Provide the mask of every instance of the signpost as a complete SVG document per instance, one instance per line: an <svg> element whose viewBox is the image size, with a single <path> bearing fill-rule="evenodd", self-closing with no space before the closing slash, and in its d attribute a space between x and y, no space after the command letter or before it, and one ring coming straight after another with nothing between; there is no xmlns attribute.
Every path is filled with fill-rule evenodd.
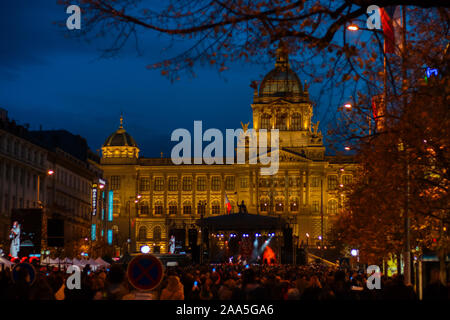
<svg viewBox="0 0 450 320"><path fill-rule="evenodd" d="M159 285L163 277L164 271L163 266L160 260L156 257L150 254L143 254L138 256L137 256L130 261L127 271L128 279L131 285L137 289L145 291L149 291L153 289Z"/></svg>

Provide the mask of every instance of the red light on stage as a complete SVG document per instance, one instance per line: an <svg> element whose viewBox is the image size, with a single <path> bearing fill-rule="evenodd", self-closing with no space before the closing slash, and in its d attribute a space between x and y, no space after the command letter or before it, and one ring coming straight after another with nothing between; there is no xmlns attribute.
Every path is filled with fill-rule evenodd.
<svg viewBox="0 0 450 320"><path fill-rule="evenodd" d="M267 263L268 264L275 264L276 262L276 256L274 252L270 247L271 246L266 246L266 247L263 254L263 261Z"/></svg>

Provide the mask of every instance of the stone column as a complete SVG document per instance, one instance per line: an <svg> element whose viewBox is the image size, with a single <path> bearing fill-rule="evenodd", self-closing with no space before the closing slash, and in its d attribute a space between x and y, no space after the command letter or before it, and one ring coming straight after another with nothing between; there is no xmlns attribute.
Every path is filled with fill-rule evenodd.
<svg viewBox="0 0 450 320"><path fill-rule="evenodd" d="M153 187L154 189L153 182L153 175L154 174L150 173L149 178L149 196L149 214L151 218L153 215ZM165 216L167 213L168 212L165 212Z"/></svg>
<svg viewBox="0 0 450 320"><path fill-rule="evenodd" d="M285 170L285 178L284 176L285 182L285 200L284 209L284 213L287 214L289 213L289 206L288 208L289 200L289 177L288 170Z"/></svg>
<svg viewBox="0 0 450 320"><path fill-rule="evenodd" d="M196 212L195 210L197 206L196 199L196 177L195 173L193 174L192 175L192 198L193 210L194 218L198 212L199 211ZM198 208L196 209L198 210Z"/></svg>
<svg viewBox="0 0 450 320"><path fill-rule="evenodd" d="M221 214L225 213L224 212L225 194L225 185L224 187L225 182L224 173L221 173L220 178L221 176Z"/></svg>
<svg viewBox="0 0 450 320"><path fill-rule="evenodd" d="M178 200L177 213L177 217L181 217L182 215L182 207L181 198L181 194L182 178L181 173L178 173L177 176L177 188Z"/></svg>
<svg viewBox="0 0 450 320"><path fill-rule="evenodd" d="M211 190L210 185L211 187L210 180L210 175L209 172L206 176L206 182L207 196L206 211L204 216L206 217L210 215L211 212L210 197Z"/></svg>

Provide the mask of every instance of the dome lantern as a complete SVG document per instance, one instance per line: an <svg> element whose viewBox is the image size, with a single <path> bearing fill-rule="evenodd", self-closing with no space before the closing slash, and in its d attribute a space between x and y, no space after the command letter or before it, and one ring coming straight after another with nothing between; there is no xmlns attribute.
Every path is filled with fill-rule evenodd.
<svg viewBox="0 0 450 320"><path fill-rule="evenodd" d="M121 114L119 128L106 139L102 147L102 158L138 158L139 150L137 144L131 135L127 133L123 126L123 117Z"/></svg>

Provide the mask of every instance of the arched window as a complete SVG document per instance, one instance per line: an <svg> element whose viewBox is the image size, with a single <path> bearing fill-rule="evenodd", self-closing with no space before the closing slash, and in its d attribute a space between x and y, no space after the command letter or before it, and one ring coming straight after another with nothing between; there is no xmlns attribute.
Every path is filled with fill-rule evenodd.
<svg viewBox="0 0 450 320"><path fill-rule="evenodd" d="M143 201L141 204L141 210L140 214L143 215L148 215L149 213L149 206L147 201Z"/></svg>
<svg viewBox="0 0 450 320"><path fill-rule="evenodd" d="M161 239L161 227L157 226L155 226L153 230L153 241L160 241Z"/></svg>
<svg viewBox="0 0 450 320"><path fill-rule="evenodd" d="M218 202L217 200L212 202L212 214L220 214L220 205L219 200Z"/></svg>
<svg viewBox="0 0 450 320"><path fill-rule="evenodd" d="M291 122L291 130L301 130L301 117L300 113L295 113L292 115Z"/></svg>
<svg viewBox="0 0 450 320"><path fill-rule="evenodd" d="M275 201L275 211L278 212L283 212L284 210L284 203L283 199L280 198Z"/></svg>
<svg viewBox="0 0 450 320"><path fill-rule="evenodd" d="M178 208L177 203L178 202L172 201L169 204L169 215L176 215L177 213Z"/></svg>
<svg viewBox="0 0 450 320"><path fill-rule="evenodd" d="M147 228L145 226L141 226L139 229L138 236L138 240L141 241L145 241L147 238Z"/></svg>
<svg viewBox="0 0 450 320"><path fill-rule="evenodd" d="M337 214L338 204L336 200L334 199L332 199L328 201L328 214L332 216L333 215Z"/></svg>
<svg viewBox="0 0 450 320"><path fill-rule="evenodd" d="M276 128L280 130L287 130L286 117L286 115L284 114L278 114L276 118Z"/></svg>
<svg viewBox="0 0 450 320"><path fill-rule="evenodd" d="M261 124L260 128L262 129L266 129L270 130L272 128L271 125L271 115L266 113L265 113L261 115Z"/></svg>
<svg viewBox="0 0 450 320"><path fill-rule="evenodd" d="M206 202L204 201L199 201L198 204L198 214L201 215L205 215L206 213Z"/></svg>
<svg viewBox="0 0 450 320"><path fill-rule="evenodd" d="M188 215L192 214L192 209L191 202L187 201L183 203L183 214Z"/></svg>
<svg viewBox="0 0 450 320"><path fill-rule="evenodd" d="M263 212L267 212L269 207L269 200L267 199L261 199L260 204L260 211Z"/></svg>
<svg viewBox="0 0 450 320"><path fill-rule="evenodd" d="M298 198L292 198L290 202L290 211L293 212L297 212L298 210Z"/></svg>
<svg viewBox="0 0 450 320"><path fill-rule="evenodd" d="M157 201L155 204L155 215L162 215L163 213L163 203L161 201Z"/></svg>

